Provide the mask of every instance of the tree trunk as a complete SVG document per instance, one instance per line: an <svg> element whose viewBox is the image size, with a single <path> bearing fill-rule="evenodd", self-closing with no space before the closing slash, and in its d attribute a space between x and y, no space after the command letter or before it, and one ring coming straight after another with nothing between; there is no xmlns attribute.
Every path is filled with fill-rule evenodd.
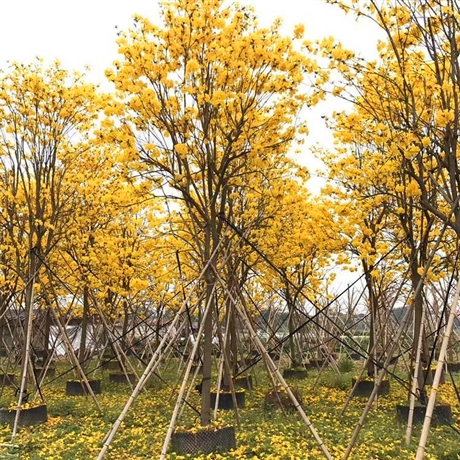
<svg viewBox="0 0 460 460"><path fill-rule="evenodd" d="M122 337L121 342L124 345L125 351L128 346L131 347L131 345L127 340L127 334L129 323L129 311L128 304L126 300L124 300L123 303L123 309L124 315L122 328L121 337ZM125 359L126 355L126 350L125 353L120 353L120 357L123 363L127 362L126 361Z"/></svg>
<svg viewBox="0 0 460 460"><path fill-rule="evenodd" d="M206 285L206 306L210 305L210 310L205 319L204 332L203 360L202 377L202 390L201 394L202 398L201 413L201 424L205 426L209 425L211 421L211 398L210 393L211 387L212 365L212 347L213 325L213 316L215 311L214 298L214 278L212 268L208 267L205 277ZM200 340L199 336L196 340Z"/></svg>
<svg viewBox="0 0 460 460"><path fill-rule="evenodd" d="M417 267L413 263L412 272L412 284L413 288L416 292L413 302L414 320L413 336L411 358L411 368L413 368L415 364L415 359L417 352L418 339L421 333L425 335L422 337L420 361L422 365L419 368L417 378L418 382L417 387L422 398L424 395L424 388L426 384L432 384L432 377L431 372L427 371L426 374L426 379L424 373L423 368L428 366L429 362L429 356L428 347L425 334L422 330L423 306L423 287L417 290L416 289L420 282L421 278L417 271Z"/></svg>
<svg viewBox="0 0 460 460"><path fill-rule="evenodd" d="M375 365L374 363L376 359L375 346L376 319L377 307L377 297L375 293L374 287L374 283L371 273L370 274L371 268L366 265L365 263L363 267L365 272L366 284L368 290L369 300L370 321L369 330L369 340L368 349L369 359L367 363L367 372L368 376L373 376L375 372Z"/></svg>
<svg viewBox="0 0 460 460"><path fill-rule="evenodd" d="M44 354L43 358L45 362L48 360L50 351L49 348L50 341L51 321L52 323L51 313L50 309L53 307L49 306L46 312L45 321L44 333L43 342L43 350Z"/></svg>
<svg viewBox="0 0 460 460"><path fill-rule="evenodd" d="M82 368L85 369L86 346L87 338L87 333L89 310L89 298L88 287L85 285L83 293L83 313L81 327L81 336L79 350L79 362Z"/></svg>
<svg viewBox="0 0 460 460"><path fill-rule="evenodd" d="M32 334L33 311L34 297L34 286L38 263L37 256L33 248L30 252L30 263L28 276L29 276L28 282L26 288L25 308L24 329L24 344L22 356L22 362L21 385L19 391L19 399L18 406L22 405L22 398L26 396L28 392L27 387L27 372L29 364L31 350ZM15 420L15 428L17 424L17 420Z"/></svg>
<svg viewBox="0 0 460 460"><path fill-rule="evenodd" d="M235 311L231 304L229 306L230 322L229 326L230 354L230 368L233 376L237 374L238 370L238 347L236 327L236 318Z"/></svg>
<svg viewBox="0 0 460 460"><path fill-rule="evenodd" d="M294 313L294 309L292 305L288 306L289 313L288 322L289 344L290 353L291 361L291 367L297 367L301 365L297 357L297 353L296 349L295 340L293 332L295 329Z"/></svg>

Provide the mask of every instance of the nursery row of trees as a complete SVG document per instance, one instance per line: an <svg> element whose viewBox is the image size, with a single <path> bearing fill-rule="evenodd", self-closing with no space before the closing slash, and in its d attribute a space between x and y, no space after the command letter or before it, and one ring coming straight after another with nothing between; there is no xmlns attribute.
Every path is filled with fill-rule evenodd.
<svg viewBox="0 0 460 460"><path fill-rule="evenodd" d="M316 43L303 38L303 26L296 27L291 37L282 35L280 21L267 28L260 28L252 8L240 5L225 6L223 0L173 0L162 2L162 26L153 25L147 18L135 17L132 29L121 33L118 40L120 59L105 73L115 90L107 95L85 81L84 75L62 69L60 63L13 64L0 74L0 316L5 323L10 311L24 313L25 332L38 308L51 318L81 317L83 331L90 316L104 316L127 327L129 317L155 311L157 319L180 308L186 287L197 283L193 303L200 306L204 328L203 358L202 424L210 423L211 350L214 332L228 321L230 350L238 347L231 325L236 323L235 298L253 318L277 297L288 307L290 332L310 313L327 315L334 268L360 270L364 275L370 319L368 374L373 374L384 322L394 305L409 304L414 312L413 361L418 353L418 338L422 333L421 362L429 363L428 330L424 330L425 290L457 276L458 237L460 230L460 180L457 157L459 111L459 6L456 0L339 0L325 0L373 22L385 32L376 61L366 61L330 37ZM335 149L318 152L327 168L327 185L319 195L308 192L309 172L296 161L294 151L300 152L308 131L301 114L332 96L349 100L348 109L327 118L336 140ZM301 363L300 351L291 339L289 353L294 366ZM22 344L26 363L30 352L26 333ZM81 362L85 356L84 335L78 352ZM420 372L417 387L421 391L426 384ZM407 280L395 295L394 285L402 279Z"/></svg>

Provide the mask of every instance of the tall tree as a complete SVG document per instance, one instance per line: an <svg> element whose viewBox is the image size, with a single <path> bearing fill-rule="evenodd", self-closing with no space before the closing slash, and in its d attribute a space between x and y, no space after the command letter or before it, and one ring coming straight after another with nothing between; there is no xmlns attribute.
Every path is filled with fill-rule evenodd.
<svg viewBox="0 0 460 460"><path fill-rule="evenodd" d="M263 174L278 161L282 161L293 142L305 127L296 123L296 117L303 106L318 99L317 94L310 97L299 89L306 73L320 72L318 66L297 49L295 40L281 35L279 22L266 29L259 28L252 9L236 4L225 8L223 0L172 0L162 2L163 27L154 26L147 18L136 17L134 29L122 34L118 41L122 62L115 62L115 69L107 72L108 78L114 82L123 105L113 106L109 112L122 114L123 122L113 135L126 149L128 159L140 159L152 180L165 187L168 197L180 199L193 225L192 235L201 265L211 262L204 276L206 288L205 304L211 307L205 323L202 405L201 420L205 426L210 422L211 349L216 281L214 270L222 252L221 241L225 226L221 216L229 215L229 196L245 184L244 177L249 174ZM299 39L303 32L297 27L295 34Z"/></svg>
<svg viewBox="0 0 460 460"><path fill-rule="evenodd" d="M436 219L448 225L460 236L458 199L459 183L457 155L457 131L459 118L457 89L459 76L458 51L458 31L459 9L457 0L429 0L422 2L414 0L388 0L380 2L372 0L352 1L344 0L337 2L344 10L372 19L383 31L386 38L378 43L378 60L366 62L330 39L323 42L323 53L331 59L331 67L338 70L332 92L354 103L353 109L335 117L339 140L348 145L355 143L365 150L369 176L379 185L375 191L394 214L393 231L406 241L402 256L406 263L414 294L414 329L413 360L417 349L417 338L422 328L423 288L421 276L427 267L430 244L439 230L436 226ZM422 350L422 361L428 361L428 346L424 338ZM424 386L424 377L418 375L418 387L421 392Z"/></svg>
<svg viewBox="0 0 460 460"><path fill-rule="evenodd" d="M35 282L43 265L48 259L65 232L74 203L74 189L68 187L65 178L73 161L87 151L89 134L96 121L104 100L92 85L85 83L81 75L63 70L57 61L48 68L38 61L32 65L12 64L7 72L0 72L0 168L3 191L0 209L0 226L8 238L9 254L13 256L8 262L18 277L25 290L25 325L30 334ZM24 349L24 371L26 368L29 345L26 339Z"/></svg>

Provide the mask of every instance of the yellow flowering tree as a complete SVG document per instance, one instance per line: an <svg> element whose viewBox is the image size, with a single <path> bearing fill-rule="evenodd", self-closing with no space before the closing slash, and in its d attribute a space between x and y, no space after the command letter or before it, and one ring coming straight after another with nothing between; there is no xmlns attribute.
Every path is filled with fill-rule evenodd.
<svg viewBox="0 0 460 460"><path fill-rule="evenodd" d="M252 9L236 4L226 8L221 0L172 0L162 2L163 27L154 26L147 18L136 17L134 29L121 34L118 43L122 60L107 72L108 79L114 83L121 101L108 109L108 113L121 117L112 138L125 148L127 161L141 160L144 171L170 198L179 200L193 225L191 235L202 267L211 262L205 272L205 305L210 307L205 323L202 406L201 422L205 425L210 422L211 349L216 281L214 270L223 248L221 236L225 226L220 216L229 215L229 195L244 186L244 177L251 173L262 175L279 159L283 159L291 144L305 127L295 125L296 116L303 105L317 101L316 93L310 98L300 87L306 73L319 71L318 67L297 49L295 39L281 35L279 22L266 29L259 28ZM301 29L296 32L300 39Z"/></svg>
<svg viewBox="0 0 460 460"><path fill-rule="evenodd" d="M156 269L160 251L151 243L158 240L158 227L163 220L158 214L157 201L150 199L149 190L142 181L131 183L126 176L118 157L120 151L103 142L104 137L96 136L89 151L75 163L72 172L67 178L69 186L74 188L76 196L75 204L64 239L60 243L53 259L55 270L72 288L76 304L66 313L70 316L81 320L81 336L79 348L79 358L82 364L86 362L88 321L93 317L112 328L106 332L113 341L114 335L119 335L118 343L123 344L125 349L129 346L128 329L137 322L138 310L145 312L147 299L152 302L157 294L151 287L158 286L157 275L162 270Z"/></svg>
<svg viewBox="0 0 460 460"><path fill-rule="evenodd" d="M2 231L7 239L7 247L3 248L4 264L9 266L19 279L18 287L24 289L25 295L18 302L25 307L25 323L27 330L23 358L29 356L29 348L34 292L42 267L46 264L60 239L64 236L74 204L74 190L66 187L65 178L73 162L88 150L88 135L95 123L104 101L93 86L84 82L82 75L63 70L58 61L47 67L39 61L29 65L13 63L7 71L0 72L0 128L1 132L0 147L2 194L0 213Z"/></svg>
<svg viewBox="0 0 460 460"><path fill-rule="evenodd" d="M334 230L335 226L330 215L322 204L320 199L311 197L304 183L284 174L273 181L272 200L270 210L265 217L263 224L256 233L255 242L267 260L258 259L255 269L261 273L261 284L268 290L274 289L284 302L288 312L289 352L292 367L301 366L302 356L294 332L298 325L305 320L305 316L315 303L321 283L323 282L330 267L332 254L340 249L339 245L340 237Z"/></svg>
<svg viewBox="0 0 460 460"><path fill-rule="evenodd" d="M455 135L458 112L458 105L454 94L458 79L458 34L456 30L458 11L455 1L430 0L423 2L404 0L378 2L371 0L335 2L348 12L368 17L381 27L387 38L378 43L379 60L367 62L330 40L323 42L323 53L329 58L338 78L333 83L332 92L354 103L354 110L335 116L335 122L340 142L349 145L356 145L367 152L365 160L369 167L367 178L378 187L372 193L388 207L393 216L390 229L396 240L404 240L400 256L405 262L414 294L412 301L414 309L414 329L413 360L417 349L417 338L422 327L423 289L421 275L426 271L433 281L440 277L435 266L427 267L430 251L440 231L435 219L448 225L458 234L458 174L456 156L457 141ZM428 345L423 340L422 361L428 361ZM425 379L419 374L419 391L423 389Z"/></svg>

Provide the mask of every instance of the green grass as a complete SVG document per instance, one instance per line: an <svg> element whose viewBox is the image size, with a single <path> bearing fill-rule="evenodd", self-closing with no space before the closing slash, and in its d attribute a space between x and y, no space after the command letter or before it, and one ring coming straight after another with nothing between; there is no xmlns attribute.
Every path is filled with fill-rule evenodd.
<svg viewBox="0 0 460 460"><path fill-rule="evenodd" d="M87 396L65 396L65 381L73 377L69 375L45 385L42 390L48 406L49 420L46 424L20 429L16 441L18 448L0 447L0 459L43 460L62 459L95 459L100 449L104 436L120 413L130 393L129 387L108 382L108 373L102 373L103 393L98 398L104 414L99 413L92 399ZM238 459L319 459L324 458L311 433L297 413L264 410L264 396L271 389L270 380L262 368L258 367L254 376L255 390L246 394L246 407L239 411L241 426L237 431L237 451L205 457L199 456L193 458ZM351 378L356 372L346 365L341 369L350 371L339 374L330 370L323 373L314 387L319 371L310 371L308 379L290 381L302 395L302 406L335 460L342 457L366 402L364 398L353 398L345 416L340 415L351 387ZM112 460L158 458L176 398L171 386L177 381L175 374L176 363L172 362L169 368L162 371L161 376L171 384L166 384L153 377L146 392L142 393L129 412L106 458ZM369 415L351 459L406 460L414 458L421 428L415 427L412 444L405 446L405 425L396 420L395 405L407 401L407 391L392 379L391 395L380 398ZM427 459L460 459L459 434L450 427L442 426L432 428L428 442ZM441 391L443 400L452 405L456 429L460 429L460 413L452 384L446 384ZM197 426L197 414L187 407L178 423L183 427ZM220 411L220 423L236 425L233 411ZM11 427L3 425L0 429L0 442L7 443L11 438ZM9 405L13 396L12 390L5 389L0 400L2 405ZM189 404L199 410L200 400L198 392L192 391ZM186 458L170 453L169 459Z"/></svg>

